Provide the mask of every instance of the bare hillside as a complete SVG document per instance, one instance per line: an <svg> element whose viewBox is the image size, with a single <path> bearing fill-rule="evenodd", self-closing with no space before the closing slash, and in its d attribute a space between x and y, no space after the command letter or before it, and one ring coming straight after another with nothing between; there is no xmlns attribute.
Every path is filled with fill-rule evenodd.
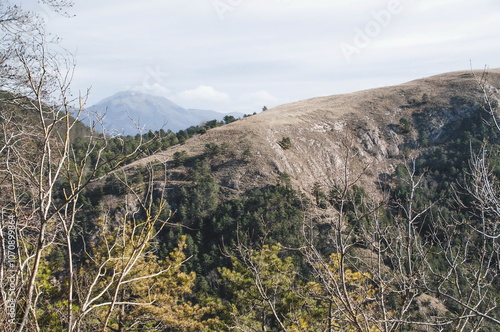
<svg viewBox="0 0 500 332"><path fill-rule="evenodd" d="M223 147L223 153L214 159L211 166L227 196L275 182L280 173L289 173L295 186L309 192L316 182L326 187L346 180L353 181L363 172L362 182L374 190L382 174L392 172L395 166L410 156L401 147L425 132L432 144L440 144L446 140L446 131L454 127L482 102L483 95L476 79L481 77L482 71L475 72L476 78L469 70L444 74L417 80L395 86L367 90L348 94L320 97L287 104L209 131L205 134L194 137L185 143L139 161L128 167L135 167L150 162L168 163L171 183L182 183L184 166L175 167L171 164L175 152L184 151L191 157L199 156L206 152L206 144L213 143ZM500 68L488 71L487 79L494 94L498 93L494 87L500 87Z"/></svg>

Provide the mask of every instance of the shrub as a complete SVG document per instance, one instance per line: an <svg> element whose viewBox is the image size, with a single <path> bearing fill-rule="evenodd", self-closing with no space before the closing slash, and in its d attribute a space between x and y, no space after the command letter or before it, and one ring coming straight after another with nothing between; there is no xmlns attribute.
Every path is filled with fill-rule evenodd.
<svg viewBox="0 0 500 332"><path fill-rule="evenodd" d="M173 161L175 166L177 166L177 167L185 164L185 163L189 157L188 153L184 150L180 151L178 151L174 153L173 157L174 159Z"/></svg>
<svg viewBox="0 0 500 332"><path fill-rule="evenodd" d="M399 121L399 128L401 132L401 133L406 134L410 132L412 127L410 120L404 117L402 117Z"/></svg>
<svg viewBox="0 0 500 332"><path fill-rule="evenodd" d="M291 139L288 137L283 137L281 141L277 143L285 150L290 149L292 146Z"/></svg>

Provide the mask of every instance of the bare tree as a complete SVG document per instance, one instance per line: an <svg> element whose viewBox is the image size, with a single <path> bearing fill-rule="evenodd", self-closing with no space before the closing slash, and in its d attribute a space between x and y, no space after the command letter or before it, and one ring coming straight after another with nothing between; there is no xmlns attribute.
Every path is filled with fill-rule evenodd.
<svg viewBox="0 0 500 332"><path fill-rule="evenodd" d="M483 144L480 151L471 151L470 170L470 174L471 181L470 185L466 187L466 191L474 198L476 209L479 211L481 220L483 220L482 229L477 230L484 235L493 239L500 239L500 232L498 220L500 220L500 186L498 183L498 176L493 175L493 166L490 162L493 150L488 144ZM480 77L473 72L475 79L483 94L484 104L484 109L489 113L490 117L488 125L494 127L500 134L500 128L498 106L498 90L488 82L488 72L486 68Z"/></svg>
<svg viewBox="0 0 500 332"><path fill-rule="evenodd" d="M1 132L0 147L0 184L2 188L2 231L0 235L2 244L0 276L5 280L11 280L10 284L2 283L2 318L5 331L39 331L39 301L43 295L43 283L40 276L46 267L48 253L55 248L65 249L65 260L64 264L66 308L64 324L68 331L74 330L81 318L75 319L75 285L77 273L74 260L76 254L72 243L79 217L81 193L88 185L97 180L102 169L113 170L138 154L148 142L139 142L134 150L112 159L106 158L104 154L109 140L105 132L100 134L93 128L86 129L85 141L86 145L83 155L77 154L71 145L80 120L85 110L85 104L89 91L76 97L71 96L70 85L75 65L72 55L47 38L43 25L36 16L3 1L0 5L0 28L3 32L1 49L2 95L0 119ZM63 11L71 2L46 0L47 4L58 11ZM151 228L158 220L157 216L148 215L147 227ZM144 246L157 233L150 233L138 250L142 254ZM149 211L147 206L143 205L142 210Z"/></svg>
<svg viewBox="0 0 500 332"><path fill-rule="evenodd" d="M129 300L122 296L125 287L135 283L139 283L163 274L173 267L169 265L162 269L158 267L152 271L146 264L148 259L148 255L154 255L151 251L155 240L159 232L168 224L168 220L161 220L160 216L165 208L166 200L160 199L160 205L155 213L152 209L153 199L153 188L151 181L144 198L131 187L126 185L130 192L129 198L124 203L126 209L121 221L116 221L106 218L102 219L97 223L99 235L95 240L93 244L89 245L84 240L86 259L88 263L83 264L71 277L77 285L77 293L79 298L77 319L73 321L71 312L68 313L68 331L79 330L85 325L85 318L94 311L101 310L102 316L102 331L106 331L112 314L124 306L149 305L153 302L145 302L141 299ZM127 211L129 207L138 207L133 211Z"/></svg>
<svg viewBox="0 0 500 332"><path fill-rule="evenodd" d="M332 192L333 208L315 220L325 220L324 215L330 214L327 233L323 224L321 234L315 231L317 225L314 221L306 226L304 254L314 272L315 280L322 285L324 292L315 296L330 307L327 329L331 331L338 329L341 321L355 331L369 331L374 328L381 331L395 331L403 329L420 330L442 330L477 331L498 324L498 306L496 298L499 266L499 243L494 235L498 230L498 216L496 212L497 187L484 150L471 161L470 183L465 189L474 198L475 212L469 211L471 219L461 219L442 214L435 202L418 203L426 184L425 173L417 172L415 159L401 164L398 178L404 188L404 194L394 201L373 202L366 195L362 199L354 195L355 185L362 175L349 173L350 168L346 165L344 175L337 176L339 182ZM326 242L338 261L333 270L325 246ZM370 280L366 284L353 287L353 273L358 273L359 280ZM345 165L350 163L346 152ZM476 228L473 220L479 221Z"/></svg>
<svg viewBox="0 0 500 332"><path fill-rule="evenodd" d="M328 210L319 210L319 218L311 219L312 223L306 223L304 229L305 246L302 251L306 260L312 268L314 279L321 287L323 291L313 296L326 307L327 318L323 323L323 331L333 331L345 329L360 331L371 331L377 327L378 315L373 305L375 293L371 283L372 274L367 272L366 266L361 266L357 249L359 238L359 231L364 220L372 215L376 215L384 202L369 201L359 190L361 182L369 165L357 172L353 171L352 165L358 157L358 153L354 147L355 143L355 137L347 137L342 141L343 161L343 167L340 173L335 176L337 184L330 190L329 198L331 206ZM322 234L318 233L316 223L324 219L322 227Z"/></svg>

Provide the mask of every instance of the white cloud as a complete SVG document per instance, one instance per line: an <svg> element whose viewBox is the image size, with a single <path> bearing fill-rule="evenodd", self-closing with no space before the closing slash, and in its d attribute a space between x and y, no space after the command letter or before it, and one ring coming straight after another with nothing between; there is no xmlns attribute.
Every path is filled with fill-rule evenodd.
<svg viewBox="0 0 500 332"><path fill-rule="evenodd" d="M179 98L189 101L201 101L210 102L225 103L230 101L229 95L226 93L218 91L210 86L205 85L201 85L195 89L190 90L186 90L179 93Z"/></svg>

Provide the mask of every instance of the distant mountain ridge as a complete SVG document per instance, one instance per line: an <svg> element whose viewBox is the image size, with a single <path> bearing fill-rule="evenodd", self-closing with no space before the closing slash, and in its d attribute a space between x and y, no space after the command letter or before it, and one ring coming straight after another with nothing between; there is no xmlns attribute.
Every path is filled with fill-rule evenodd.
<svg viewBox="0 0 500 332"><path fill-rule="evenodd" d="M92 111L104 116L103 124L106 131L127 135L136 135L141 129L143 133L151 130L155 131L160 129L169 130L176 132L194 125L198 125L203 122L215 119L221 120L227 115L231 115L235 117L240 117L244 114L236 113L223 113L210 110L186 109L178 105L166 98L133 91L122 91L102 100L88 109Z"/></svg>

